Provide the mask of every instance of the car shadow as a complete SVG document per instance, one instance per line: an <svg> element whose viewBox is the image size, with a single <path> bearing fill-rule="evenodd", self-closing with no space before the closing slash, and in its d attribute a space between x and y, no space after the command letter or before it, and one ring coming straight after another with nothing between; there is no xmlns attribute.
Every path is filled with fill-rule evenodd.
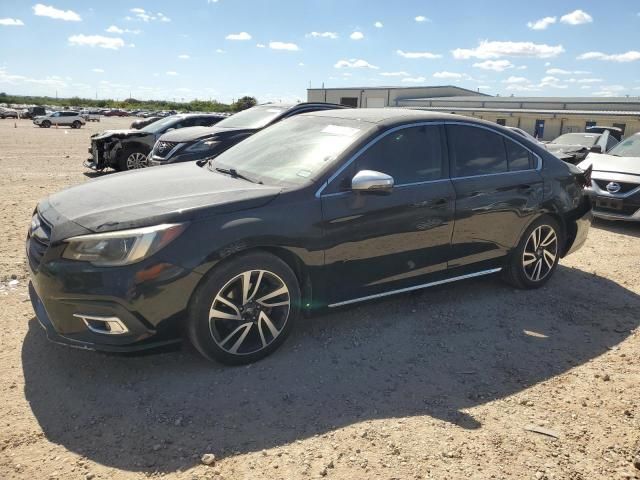
<svg viewBox="0 0 640 480"><path fill-rule="evenodd" d="M608 232L640 238L640 223L636 222L618 221L607 220L598 218L595 218L592 227L608 231Z"/></svg>
<svg viewBox="0 0 640 480"><path fill-rule="evenodd" d="M22 351L26 398L47 439L96 462L128 471L171 472L192 467L202 453L213 451L219 458L279 446L370 419L424 416L444 420L464 429L482 429L482 423L463 410L519 392L601 355L628 337L639 324L640 297L610 280L575 269L560 267L549 285L534 291L520 291L504 285L496 276L470 280L303 319L281 350L261 362L245 367L227 367L202 360L186 348L176 352L142 356L118 356L79 351L48 343L35 318L30 321Z"/></svg>
<svg viewBox="0 0 640 480"><path fill-rule="evenodd" d="M82 174L89 178L93 179L94 178L98 178L102 177L106 175L118 173L116 172L118 171L109 169L110 170L97 171L91 170L93 171L86 171Z"/></svg>

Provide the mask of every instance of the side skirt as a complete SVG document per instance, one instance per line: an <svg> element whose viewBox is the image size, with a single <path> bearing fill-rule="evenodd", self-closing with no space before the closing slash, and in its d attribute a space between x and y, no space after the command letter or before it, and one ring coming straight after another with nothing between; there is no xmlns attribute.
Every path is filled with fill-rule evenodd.
<svg viewBox="0 0 640 480"><path fill-rule="evenodd" d="M501 267L455 277L428 283L390 291L344 301L328 305L329 308L333 308L383 297L431 287L456 281L468 279L500 272L502 269Z"/></svg>

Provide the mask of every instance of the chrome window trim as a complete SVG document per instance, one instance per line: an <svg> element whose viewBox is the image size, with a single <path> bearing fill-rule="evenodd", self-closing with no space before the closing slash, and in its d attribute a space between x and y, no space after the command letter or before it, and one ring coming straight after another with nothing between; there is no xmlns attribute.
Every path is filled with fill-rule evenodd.
<svg viewBox="0 0 640 480"><path fill-rule="evenodd" d="M380 140L390 134L403 129L414 127L437 125L444 125L444 120L435 120L433 121L427 121L401 125L385 131L380 134L371 140L350 157L352 158L347 161L319 187L315 194L315 198L320 198L322 191L353 162L368 149ZM334 192L336 193L326 195L335 195L349 192ZM442 178L437 181L443 180Z"/></svg>
<svg viewBox="0 0 640 480"><path fill-rule="evenodd" d="M401 289L393 290L377 294L357 298L328 305L329 308L333 308L369 300L412 291L462 280L486 275L496 273L503 269L500 267L464 275L427 283L413 286Z"/></svg>
<svg viewBox="0 0 640 480"><path fill-rule="evenodd" d="M392 133L403 129L420 126L435 125L460 125L479 128L495 133L519 145L527 151L537 159L537 166L531 169L483 174L468 176L451 176L453 164L449 161L449 177L445 179L433 180L437 181L474 178L489 176L515 174L525 172L533 172L542 170L543 162L541 156L519 141L497 130L484 125L477 124L472 122L459 121L435 120L408 124L398 126L384 132L371 140L355 153L319 187L315 194L315 198L320 198L325 188L362 154L369 148L383 138ZM396 187L433 182L434 181L426 181L409 184L396 185ZM334 196L351 192L334 192L323 196ZM447 151L447 160L451 159Z"/></svg>
<svg viewBox="0 0 640 480"><path fill-rule="evenodd" d="M394 185L394 189L406 187L437 183L446 182L451 182L451 178L443 178L445 179L431 180ZM340 196L348 194L352 194L354 192L351 190L347 190L347 191L331 193L323 195L322 194L322 198L326 198Z"/></svg>

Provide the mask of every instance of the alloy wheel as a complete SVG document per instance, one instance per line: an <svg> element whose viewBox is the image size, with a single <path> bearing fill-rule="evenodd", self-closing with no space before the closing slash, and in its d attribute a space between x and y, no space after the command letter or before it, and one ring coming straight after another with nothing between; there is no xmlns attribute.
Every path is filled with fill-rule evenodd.
<svg viewBox="0 0 640 480"><path fill-rule="evenodd" d="M275 273L264 270L250 270L237 275L222 287L215 297L209 312L209 326L212 337L220 348L233 355L248 355L259 351L270 345L282 332L287 322L290 311L290 293L284 281Z"/></svg>
<svg viewBox="0 0 640 480"><path fill-rule="evenodd" d="M546 225L542 225L534 229L528 239L523 252L522 260L522 264L526 277L533 282L538 282L544 279L553 269L558 253L558 242L557 235L553 227Z"/></svg>
<svg viewBox="0 0 640 480"><path fill-rule="evenodd" d="M147 156L142 153L134 152L127 157L127 169L129 170L143 168L147 167Z"/></svg>

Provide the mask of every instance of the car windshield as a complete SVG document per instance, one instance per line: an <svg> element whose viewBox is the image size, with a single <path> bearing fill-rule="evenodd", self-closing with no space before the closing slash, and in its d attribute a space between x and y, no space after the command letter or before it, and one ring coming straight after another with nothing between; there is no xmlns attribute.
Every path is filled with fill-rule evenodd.
<svg viewBox="0 0 640 480"><path fill-rule="evenodd" d="M219 122L215 127L230 128L237 128L258 129L265 126L279 115L283 113L288 108L271 105L263 105L253 107L235 114Z"/></svg>
<svg viewBox="0 0 640 480"><path fill-rule="evenodd" d="M594 145L600 136L596 134L580 133L569 133L561 136L550 142L554 144L565 145L578 145L586 147L590 147Z"/></svg>
<svg viewBox="0 0 640 480"><path fill-rule="evenodd" d="M610 150L608 154L617 156L632 157L640 157L640 135L635 135L628 138L617 145Z"/></svg>
<svg viewBox="0 0 640 480"><path fill-rule="evenodd" d="M176 117L171 116L155 122L140 129L140 131L151 133L157 133L170 126L171 124L176 123Z"/></svg>
<svg viewBox="0 0 640 480"><path fill-rule="evenodd" d="M300 185L310 181L349 147L374 126L364 122L326 117L296 116L279 123L256 134L228 150L209 162L209 169L213 171L217 168L224 169L234 169L239 174L247 177L253 181L274 185Z"/></svg>

